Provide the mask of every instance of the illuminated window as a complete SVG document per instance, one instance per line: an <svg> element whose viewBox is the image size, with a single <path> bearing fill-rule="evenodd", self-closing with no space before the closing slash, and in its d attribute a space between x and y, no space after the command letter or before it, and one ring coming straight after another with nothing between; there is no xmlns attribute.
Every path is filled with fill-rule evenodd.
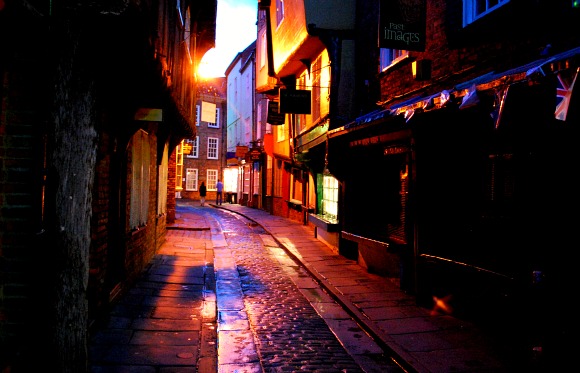
<svg viewBox="0 0 580 373"><path fill-rule="evenodd" d="M391 66L408 57L408 51L404 50L392 49L384 48L380 48L380 73L386 69Z"/></svg>
<svg viewBox="0 0 580 373"><path fill-rule="evenodd" d="M338 180L330 175L323 175L323 184L322 209L322 215L328 220L337 220L338 216L338 197L339 193L338 186Z"/></svg>
<svg viewBox="0 0 580 373"><path fill-rule="evenodd" d="M207 182L206 180L207 191L208 190L216 191L216 188L218 177L218 170L214 169L208 169L206 173Z"/></svg>
<svg viewBox="0 0 580 373"><path fill-rule="evenodd" d="M199 136L195 136L197 137L194 140L190 139L186 139L185 142L189 145L191 146L191 150L189 154L186 154L186 158L199 158Z"/></svg>
<svg viewBox="0 0 580 373"><path fill-rule="evenodd" d="M220 110L220 108L216 108L216 110L215 123L208 122L208 128L219 128Z"/></svg>
<svg viewBox="0 0 580 373"><path fill-rule="evenodd" d="M463 25L464 27L475 21L480 18L481 18L502 6L508 3L511 0L463 0Z"/></svg>
<svg viewBox="0 0 580 373"><path fill-rule="evenodd" d="M218 138L210 137L207 144L208 145L207 150L207 159L218 159Z"/></svg>
<svg viewBox="0 0 580 373"><path fill-rule="evenodd" d="M186 171L186 181L185 190L190 191L196 191L198 188L198 169L191 168L187 168Z"/></svg>
<svg viewBox="0 0 580 373"><path fill-rule="evenodd" d="M311 69L312 77L312 108L311 112L312 118L312 123L314 123L320 118L321 112L321 68L321 58L322 57L318 56L312 65Z"/></svg>
<svg viewBox="0 0 580 373"><path fill-rule="evenodd" d="M286 123L284 123L284 124L276 126L276 138L277 142L280 142L286 140L286 134L288 130Z"/></svg>

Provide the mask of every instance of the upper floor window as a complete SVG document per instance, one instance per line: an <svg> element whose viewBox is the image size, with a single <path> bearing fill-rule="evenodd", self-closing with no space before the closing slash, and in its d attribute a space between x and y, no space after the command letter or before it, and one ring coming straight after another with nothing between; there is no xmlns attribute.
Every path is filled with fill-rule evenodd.
<svg viewBox="0 0 580 373"><path fill-rule="evenodd" d="M380 48L380 73L386 69L390 66L395 64L407 57L408 57L408 51L404 50L393 49L385 48Z"/></svg>
<svg viewBox="0 0 580 373"><path fill-rule="evenodd" d="M215 111L215 123L208 122L208 127L211 128L219 128L220 110L220 108L216 108Z"/></svg>
<svg viewBox="0 0 580 373"><path fill-rule="evenodd" d="M196 105L196 126L198 126L200 125L201 111L201 107L200 105Z"/></svg>
<svg viewBox="0 0 580 373"><path fill-rule="evenodd" d="M211 138L208 138L207 159L218 159L218 138L210 137Z"/></svg>
<svg viewBox="0 0 580 373"><path fill-rule="evenodd" d="M296 133L299 134L303 132L306 128L306 114L295 114L295 123ZM299 90L305 90L306 88L306 73L305 71L297 80L297 87L295 87ZM318 88L318 96L320 96L319 91L320 91ZM314 93L314 86L312 90Z"/></svg>
<svg viewBox="0 0 580 373"><path fill-rule="evenodd" d="M463 0L463 25L464 27L495 10L504 5L508 3L511 0Z"/></svg>
<svg viewBox="0 0 580 373"><path fill-rule="evenodd" d="M260 35L259 54L259 68L261 69L265 67L266 66L267 56L267 36L265 31L266 30L262 31Z"/></svg>
<svg viewBox="0 0 580 373"><path fill-rule="evenodd" d="M311 113L312 117L312 123L314 123L320 118L321 114L321 71L322 69L321 56L318 56L314 62L311 67L312 81L312 109Z"/></svg>
<svg viewBox="0 0 580 373"><path fill-rule="evenodd" d="M185 140L187 144L191 146L191 150L189 154L186 155L187 158L198 158L199 156L199 136L196 136L196 138L192 140L193 139L187 139Z"/></svg>
<svg viewBox="0 0 580 373"><path fill-rule="evenodd" d="M276 0L276 14L277 26L279 26L283 20L284 18L284 0Z"/></svg>

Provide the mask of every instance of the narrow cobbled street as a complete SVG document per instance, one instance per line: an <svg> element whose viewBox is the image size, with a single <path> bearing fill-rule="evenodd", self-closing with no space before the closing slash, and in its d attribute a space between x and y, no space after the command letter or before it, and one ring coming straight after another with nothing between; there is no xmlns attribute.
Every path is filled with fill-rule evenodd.
<svg viewBox="0 0 580 373"><path fill-rule="evenodd" d="M298 372L341 372L394 373L403 372L355 322L316 282L305 269L300 266L258 225L235 213L210 207L200 207L192 203L181 203L177 208L179 224L168 231L166 244L137 284L118 300L107 323L94 332L90 343L92 373L146 372L244 372L249 373Z"/></svg>
<svg viewBox="0 0 580 373"><path fill-rule="evenodd" d="M313 280L306 271L294 262L261 227L237 215L214 210L208 212L220 222L229 248L235 260L243 293L244 305L255 340L258 356L265 372L401 372L400 368L383 355L382 351L354 322ZM218 311L220 315L229 311L219 309L219 271L217 271L218 289ZM344 341L337 340L337 335L344 335ZM332 323L333 332L327 323Z"/></svg>

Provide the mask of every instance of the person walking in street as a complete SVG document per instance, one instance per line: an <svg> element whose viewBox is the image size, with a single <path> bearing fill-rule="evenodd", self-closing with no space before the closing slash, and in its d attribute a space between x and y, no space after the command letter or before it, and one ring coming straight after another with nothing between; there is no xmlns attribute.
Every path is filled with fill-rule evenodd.
<svg viewBox="0 0 580 373"><path fill-rule="evenodd" d="M220 205L222 204L223 196L223 185L222 181L218 179L216 186L217 193L216 194L216 205Z"/></svg>
<svg viewBox="0 0 580 373"><path fill-rule="evenodd" d="M205 182L202 181L199 189L200 201L200 206L204 207L203 206L205 205L205 201L207 193L207 189L205 185Z"/></svg>

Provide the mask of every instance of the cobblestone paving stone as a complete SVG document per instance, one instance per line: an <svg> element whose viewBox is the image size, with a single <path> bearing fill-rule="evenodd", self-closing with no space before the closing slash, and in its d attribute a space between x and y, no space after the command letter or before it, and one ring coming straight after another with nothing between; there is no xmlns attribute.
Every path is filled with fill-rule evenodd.
<svg viewBox="0 0 580 373"><path fill-rule="evenodd" d="M328 326L281 268L263 245L258 233L255 229L236 217L220 214L220 220L229 246L236 259L247 312L256 340L256 345L264 371L268 373L281 372L363 372L337 339Z"/></svg>

